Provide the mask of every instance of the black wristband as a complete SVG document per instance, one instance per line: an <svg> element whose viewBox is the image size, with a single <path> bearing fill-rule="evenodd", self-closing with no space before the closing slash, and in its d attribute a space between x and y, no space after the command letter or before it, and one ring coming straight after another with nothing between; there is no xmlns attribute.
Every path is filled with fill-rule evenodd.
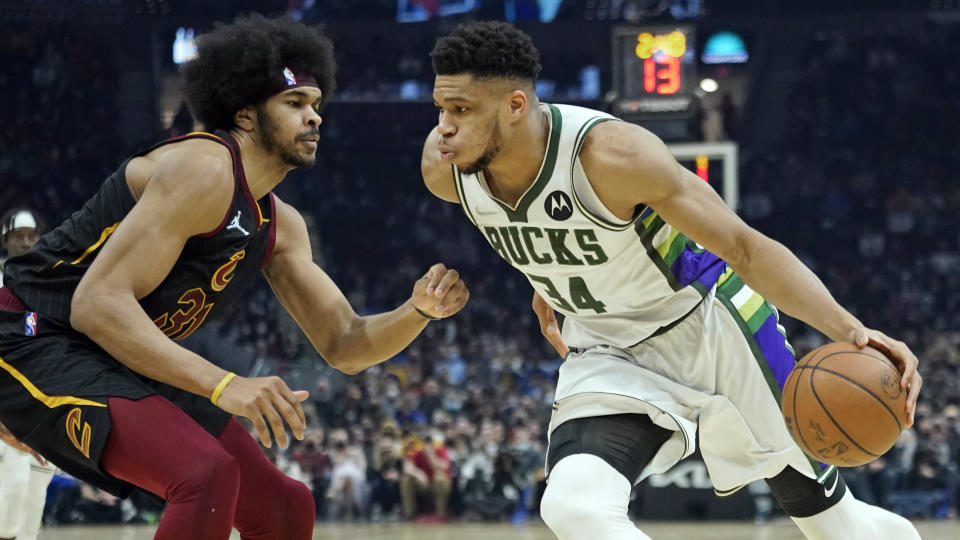
<svg viewBox="0 0 960 540"><path fill-rule="evenodd" d="M415 306L414 307L414 308L418 314L419 314L423 317L429 320L440 320L440 317L435 317L421 310Z"/></svg>

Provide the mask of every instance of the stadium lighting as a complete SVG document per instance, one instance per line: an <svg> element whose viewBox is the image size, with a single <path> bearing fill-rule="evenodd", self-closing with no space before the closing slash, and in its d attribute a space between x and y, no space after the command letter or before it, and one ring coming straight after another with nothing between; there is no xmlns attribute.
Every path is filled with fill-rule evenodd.
<svg viewBox="0 0 960 540"><path fill-rule="evenodd" d="M705 78L700 81L699 85L702 90L708 93L715 92L719 87L717 81L711 78Z"/></svg>

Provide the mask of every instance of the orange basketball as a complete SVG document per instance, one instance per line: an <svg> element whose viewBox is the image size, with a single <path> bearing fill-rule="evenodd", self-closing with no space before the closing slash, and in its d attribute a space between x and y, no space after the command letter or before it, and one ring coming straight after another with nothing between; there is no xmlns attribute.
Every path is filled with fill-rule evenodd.
<svg viewBox="0 0 960 540"><path fill-rule="evenodd" d="M833 343L815 349L801 359L787 378L783 390L781 407L788 430L795 441L807 455L821 462L838 466L856 466L871 462L881 456L893 446L907 422L905 407L907 391L900 386L901 373L885 355L870 347L861 349L850 343Z"/></svg>

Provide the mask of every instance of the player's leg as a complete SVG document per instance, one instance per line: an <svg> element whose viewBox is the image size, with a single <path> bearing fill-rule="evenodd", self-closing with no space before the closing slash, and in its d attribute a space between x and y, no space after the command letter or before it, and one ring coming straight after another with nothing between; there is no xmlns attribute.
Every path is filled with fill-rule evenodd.
<svg viewBox="0 0 960 540"><path fill-rule="evenodd" d="M789 466L776 476L766 480L771 490L785 511L809 540L909 540L920 539L918 532L908 520L891 512L855 499L836 468L821 483L802 474Z"/></svg>
<svg viewBox="0 0 960 540"><path fill-rule="evenodd" d="M168 503L155 536L156 540L227 540L231 531L240 485L240 470L236 459L213 437L176 406L159 396L151 396L137 400L109 398L108 409L112 427L99 463L107 473L164 498Z"/></svg>
<svg viewBox="0 0 960 540"><path fill-rule="evenodd" d="M649 539L629 518L627 512L632 484L659 449L673 435L671 431L654 424L646 414L622 414L574 419L561 424L552 432L548 451L549 479L541 504L541 517L560 540L577 540L585 538L602 538L606 540L645 540Z"/></svg>
<svg viewBox="0 0 960 540"><path fill-rule="evenodd" d="M22 526L25 517L24 508L29 485L30 469L30 461L35 459L31 456L20 452L0 441L0 540L16 538Z"/></svg>
<svg viewBox="0 0 960 540"><path fill-rule="evenodd" d="M231 419L218 438L223 447L234 457L240 468L240 481L239 496L233 523L244 540L307 540L311 539L315 518L315 504L309 488L304 484L287 476L268 460L258 444L236 419Z"/></svg>
<svg viewBox="0 0 960 540"><path fill-rule="evenodd" d="M919 538L913 526L906 520L889 512L857 501L849 492L838 473L822 474L819 465L814 467L788 434L780 409L780 398L784 381L794 365L794 355L780 324L777 310L748 287L733 273L718 286L716 298L726 309L717 309L706 322L703 342L718 366L715 384L718 399L713 399L701 409L700 423L701 451L715 486L727 490L743 485L756 478L756 473L768 478L767 482L781 505L808 538L814 540Z"/></svg>
<svg viewBox="0 0 960 540"><path fill-rule="evenodd" d="M42 520L46 500L47 488L52 478L55 468L49 465L41 465L30 455L30 475L28 493L25 502L23 523L20 533L16 536L17 540L37 540Z"/></svg>

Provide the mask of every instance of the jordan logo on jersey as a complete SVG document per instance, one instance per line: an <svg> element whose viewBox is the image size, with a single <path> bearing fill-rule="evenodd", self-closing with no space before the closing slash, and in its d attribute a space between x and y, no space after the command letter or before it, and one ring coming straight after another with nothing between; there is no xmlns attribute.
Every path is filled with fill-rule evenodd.
<svg viewBox="0 0 960 540"><path fill-rule="evenodd" d="M569 219L573 213L572 204L570 199L567 194L561 191L553 191L545 200L544 205L546 213L555 220L562 221Z"/></svg>
<svg viewBox="0 0 960 540"><path fill-rule="evenodd" d="M238 211L237 214L226 228L227 229L236 229L243 233L245 236L249 236L250 233L243 228L240 224L240 220L242 213L241 211Z"/></svg>

